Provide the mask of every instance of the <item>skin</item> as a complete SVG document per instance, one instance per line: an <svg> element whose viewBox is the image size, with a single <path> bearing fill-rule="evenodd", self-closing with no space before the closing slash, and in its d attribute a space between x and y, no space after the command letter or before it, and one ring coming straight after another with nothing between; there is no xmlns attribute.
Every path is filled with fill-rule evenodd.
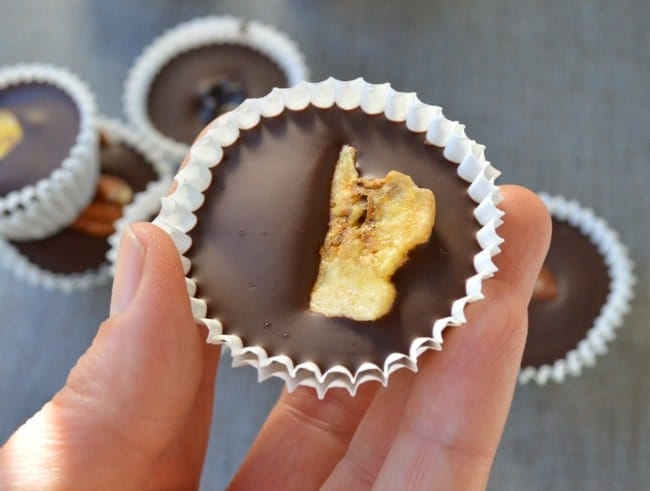
<svg viewBox="0 0 650 491"><path fill-rule="evenodd" d="M550 217L537 197L523 188L503 185L505 222L498 232L507 240L496 262L500 269L496 277L484 283L486 299L467 307L468 325L447 329L443 351L422 355L417 375L402 369L391 376L387 389L370 382L362 386L354 399L341 389L330 390L322 402L309 387L281 395L232 482L231 489L427 489L485 489L511 402L527 331L527 306L550 239ZM219 349L204 343L205 331L193 322L178 254L168 236L150 224L135 224L124 234L113 289L110 317L100 325L95 340L71 371L64 387L15 433L0 450L0 489L197 489L207 445Z"/></svg>

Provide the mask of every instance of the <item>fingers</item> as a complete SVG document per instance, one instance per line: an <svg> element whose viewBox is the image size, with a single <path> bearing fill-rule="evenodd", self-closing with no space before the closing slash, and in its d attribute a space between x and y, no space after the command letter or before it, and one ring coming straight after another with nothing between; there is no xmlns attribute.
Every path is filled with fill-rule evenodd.
<svg viewBox="0 0 650 491"><path fill-rule="evenodd" d="M551 221L550 216L545 206L533 192L520 186L507 185L500 188L504 198L502 209L506 212L503 225L498 229L499 234L505 239L501 253L494 258L499 270L493 281L506 283L514 294L518 294L527 304L531 296L533 288L541 266L541 261L545 256L549 246L551 229Z"/></svg>
<svg viewBox="0 0 650 491"><path fill-rule="evenodd" d="M125 233L117 264L110 318L102 324L93 343L70 373L65 387L31 419L14 434L0 452L0 464L7 479L18 488L97 489L139 489L144 487L165 451L185 427L196 399L202 375L203 342L201 333L194 324L177 251L168 236L153 225L137 224Z"/></svg>
<svg viewBox="0 0 650 491"><path fill-rule="evenodd" d="M471 312L469 325L447 333L443 352L428 353L420 357L418 375L403 370L393 375L387 389L379 392L359 426L344 457L326 481L322 489L474 489L472 480L477 477L481 483L486 478L511 399L512 378L518 367L525 331L521 319L505 322L490 312L482 312L487 328L478 327ZM470 439L460 439L471 428L468 410L477 409L476 425L490 429L487 435L470 435ZM490 401L497 410L482 410ZM487 301L492 302L497 295L489 291ZM454 459L445 458L450 454Z"/></svg>
<svg viewBox="0 0 650 491"><path fill-rule="evenodd" d="M503 189L506 199L503 206L507 214L506 225L500 231L506 240L498 278L485 283L486 300L468 307L468 326L446 331L444 350L440 353L432 353L423 359L390 450L375 483L376 489L484 489L510 405L526 334L527 306L536 276L545 255L550 236L550 222L543 206L533 194L520 188L507 186Z"/></svg>
<svg viewBox="0 0 650 491"><path fill-rule="evenodd" d="M522 188L507 185L503 189L505 197L506 225L499 230L506 240L498 265L501 269L496 279L485 283L486 300L467 308L469 326L446 331L443 353L430 353L422 357L418 376L403 371L393 375L387 390L380 390L372 402L373 391L362 391L362 400L351 399L345 394L330 392L325 403L318 403L311 390L299 390L293 395L283 394L233 482L233 489L245 489L263 486L290 489L318 488L324 481L324 489L368 489L374 484L379 489L469 489L484 487L509 407L525 339L527 303L549 241L550 223L547 212L534 195Z"/></svg>
<svg viewBox="0 0 650 491"><path fill-rule="evenodd" d="M268 418L229 488L233 490L262 489L302 490L317 489L344 454L357 426L378 388L378 384L370 383L361 387L354 398L344 389L329 390L324 400L318 400L313 389L300 387L291 394L284 392Z"/></svg>
<svg viewBox="0 0 650 491"><path fill-rule="evenodd" d="M379 390L360 423L352 439L345 456L340 460L321 488L322 491L345 489L362 490L372 488L374 482L389 451L397 430L397 423L401 418L416 375L408 370L400 370L391 376L390 383L386 389Z"/></svg>
<svg viewBox="0 0 650 491"><path fill-rule="evenodd" d="M488 325L477 332L478 328L467 327L445 332L445 346L442 353L431 354L421 360L417 387L426 403L433 404L466 391L476 393L472 385L478 381L473 374L472 379L454 350L462 350L461 354L466 354L468 363L479 352L489 359L476 364L480 367L493 365L493 358L502 358L506 364L501 368L509 377L503 387L512 387L512 378L518 369L525 323L521 318L539 268L540 260L548 246L550 224L547 213L537 198L524 188L513 186L502 186L507 222L499 230L506 240L498 262L500 270L496 278L487 283L487 302L496 302L498 309L511 303L507 298L513 295L519 297L515 303L513 316L497 310L497 316L481 313L481 325ZM360 424L345 456L336 467L324 485L323 489L369 489L375 481L398 431L396 422L400 421L415 378L413 374L402 371L392 376L388 389L379 392ZM451 385L452 394L443 396L436 392L436 384L448 385L455 377L462 381L468 379L471 386L464 390L457 381ZM496 403L503 401L504 405L497 407L502 415L509 407L511 395L507 391L505 395L496 392ZM438 363L431 368L432 358L449 358L450 367ZM505 359L495 352L486 352L484 348L495 346L499 350L505 350ZM483 312L484 306L480 303L468 308L469 316L474 309ZM455 410L456 398L445 406L452 414ZM486 439L489 443L499 439L490 434ZM394 460L392 464L399 468L404 462ZM444 373L444 378L433 380L437 373ZM495 340L505 336L507 343L499 343ZM416 452L408 455L415 461L419 458ZM496 426L499 436L502 424L498 420ZM409 412L418 413L411 402ZM406 474L398 469L395 474L402 477ZM504 299L496 290L504 290ZM470 318L470 326L479 324Z"/></svg>
<svg viewBox="0 0 650 491"><path fill-rule="evenodd" d="M469 325L452 334L442 353L429 353L422 357L420 368L390 449L375 482L376 489L484 489L510 403L521 351L525 338L525 325L523 316L515 316L508 305L494 299L496 295L490 294L491 307L482 309L479 319L471 315Z"/></svg>
<svg viewBox="0 0 650 491"><path fill-rule="evenodd" d="M217 369L221 348L216 346L205 344L203 348L203 373L196 398L185 426L180 435L168 449L163 457L159 462L153 475L147 485L147 489L198 489L208 444L210 424L212 415Z"/></svg>
<svg viewBox="0 0 650 491"><path fill-rule="evenodd" d="M177 440L168 448L147 485L147 489L198 489L208 444L210 424L212 417L216 377L221 347L204 343L203 349L203 373L195 402L191 410L191 415L186 426ZM177 172L181 170L187 165L189 158L189 152L179 167ZM174 178L168 191L168 195L175 191L177 183ZM198 139L208 130L205 126L197 138Z"/></svg>
<svg viewBox="0 0 650 491"><path fill-rule="evenodd" d="M484 487L509 406L525 338L526 307L536 275L548 245L550 224L547 213L536 197L521 187L504 186L507 226L499 230L506 239L498 279L485 282L487 300L468 308L469 326L446 332L445 351L422 356L420 372L416 377L409 373L394 374L387 390L381 390L371 404L369 392L360 403L345 396L331 398L324 404L318 402L310 390L298 391L296 401L285 394L274 410L233 483L234 490L263 486L287 489L319 487L322 482L318 480L331 473L323 487L331 489L366 489L374 482L383 489L429 489L430 485L442 489ZM345 451L345 441L351 442Z"/></svg>

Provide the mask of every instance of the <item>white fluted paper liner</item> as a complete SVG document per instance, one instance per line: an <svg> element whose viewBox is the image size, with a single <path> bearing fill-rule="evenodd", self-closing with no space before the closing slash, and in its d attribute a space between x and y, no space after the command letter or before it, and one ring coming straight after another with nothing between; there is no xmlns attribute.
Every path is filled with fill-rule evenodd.
<svg viewBox="0 0 650 491"><path fill-rule="evenodd" d="M290 391L298 385L313 386L321 398L330 387L344 387L353 395L361 383L372 380L386 384L391 373L404 366L416 372L418 357L428 349L441 349L443 331L447 326L465 324L464 308L468 303L483 299L482 282L498 271L492 259L500 250L502 239L497 232L503 212L496 207L502 199L495 182L499 172L485 159L484 147L466 137L463 125L447 120L439 107L428 105L418 100L415 94L396 92L389 84L373 85L360 78L352 81L339 81L332 78L319 83L301 82L292 88L274 89L265 97L247 100L235 110L213 121L191 148L186 164L175 177L177 187L172 194L164 198L161 212L154 222L171 236L179 252L187 276L192 263L185 255L193 242L189 234L198 220L194 213L202 204L212 176L210 169L219 164L223 155L223 148L233 144L241 132L257 124L261 118L272 117L285 111L298 110L311 104L322 109L336 105L347 110L360 108L371 114L383 113L392 120L402 122L411 132L422 134L422 144L433 144L441 147L450 165L457 165L458 176L468 183L468 194L477 203L473 213L480 228L477 239L482 249L474 258L475 274L466 279L466 295L454 301L448 315L435 321L430 336L418 338L412 342L408 354L392 353L381 366L366 362L353 374L344 366L334 366L323 372L312 362L296 364L285 355L270 355L260 346L244 346L238 336L224 333L219 319L207 318L207 303L196 296L197 284L191 276L185 278L195 319L209 328L208 342L228 345L233 357L233 366L250 365L257 369L260 381L273 376L284 379Z"/></svg>
<svg viewBox="0 0 650 491"><path fill-rule="evenodd" d="M11 271L17 278L44 289L62 291L67 293L75 291L87 290L107 282L110 277L108 264L104 264L97 269L78 273L69 274L55 273L45 269L31 262L7 241L0 237L0 265Z"/></svg>
<svg viewBox="0 0 650 491"><path fill-rule="evenodd" d="M171 181L168 166L153 143L119 122L114 120L99 118L99 129L110 142L122 142L142 154L160 177L158 181L150 182L145 190L135 194L133 202L124 207L121 218L115 223L116 232L107 239L112 246L109 250L107 260L96 267L82 272L67 274L51 272L31 262L16 249L10 242L0 239L0 264L13 272L15 276L34 285L50 290L69 292L87 290L110 281L112 269L110 259L116 253L111 251L119 241L120 234L128 224L136 221L148 219L160 210L160 198L168 191Z"/></svg>
<svg viewBox="0 0 650 491"><path fill-rule="evenodd" d="M155 77L167 62L179 54L196 48L213 44L236 44L255 49L275 62L284 72L290 86L308 78L308 70L302 54L294 42L274 28L256 21L251 21L229 16L209 16L191 20L183 23L169 30L151 43L136 60L127 77L124 92L124 109L128 122L158 143L175 166L180 163L189 150L189 146L182 142L177 141L159 132L150 121L147 110L147 100L150 87Z"/></svg>
<svg viewBox="0 0 650 491"><path fill-rule="evenodd" d="M62 90L68 94L77 106L80 118L80 129L74 144L60 166L49 176L32 185L11 192L0 199L0 236L13 240L32 240L44 238L55 233L70 224L90 201L94 195L99 169L97 150L97 125L96 108L93 96L87 86L74 75L66 70L46 64L21 64L0 69L0 89L25 83L40 82L49 84Z"/></svg>
<svg viewBox="0 0 650 491"><path fill-rule="evenodd" d="M101 131L110 143L115 142L120 142L132 148L142 155L145 159L152 167L159 177L171 177L172 169L160 149L156 144L156 142L118 120L101 117L99 120L99 127Z"/></svg>
<svg viewBox="0 0 650 491"><path fill-rule="evenodd" d="M624 316L629 310L629 306L634 294L635 277L633 271L633 263L629 257L627 249L621 242L617 234L603 219L596 216L593 210L583 207L575 201L563 197L539 193L552 216L577 228L595 245L602 256L608 269L610 280L608 296L606 302L591 328L577 346L565 356L549 364L538 367L522 367L519 376L519 382L524 385L532 381L544 386L547 382L563 383L570 376L579 376L584 368L595 364L597 356L607 354L607 344L615 339L617 329L622 326Z"/></svg>

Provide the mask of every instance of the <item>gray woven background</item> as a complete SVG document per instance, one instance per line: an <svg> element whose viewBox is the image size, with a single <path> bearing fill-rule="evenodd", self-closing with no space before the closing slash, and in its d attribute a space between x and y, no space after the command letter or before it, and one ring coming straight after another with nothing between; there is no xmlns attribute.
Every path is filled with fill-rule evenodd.
<svg viewBox="0 0 650 491"><path fill-rule="evenodd" d="M196 15L227 13L267 21L288 33L302 48L312 69L313 79L363 77L374 82L390 81L398 90L416 91L422 100L441 105L448 117L465 122L468 135L487 145L488 157L504 173L501 182L512 182L577 199L617 228L637 265L639 283L634 308L608 355L578 379L550 387L519 387L491 479L490 490L550 489L639 490L650 486L650 398L648 253L650 164L650 38L648 5L629 1L560 2L500 1L291 1L178 1L3 0L0 16L0 65L24 61L48 61L68 67L90 83L105 115L120 117L122 83L133 58L161 31ZM48 293L16 281L0 270L0 441L43 404L64 381L67 372L92 339L96 326L107 315L109 287L73 295ZM257 385L253 369L231 370L224 362L220 372L215 416L203 484L205 489L224 488L281 388L277 381Z"/></svg>

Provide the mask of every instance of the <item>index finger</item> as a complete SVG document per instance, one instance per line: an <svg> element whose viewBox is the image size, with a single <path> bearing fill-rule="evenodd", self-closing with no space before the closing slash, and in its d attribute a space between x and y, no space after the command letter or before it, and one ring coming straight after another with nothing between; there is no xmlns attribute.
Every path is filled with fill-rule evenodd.
<svg viewBox="0 0 650 491"><path fill-rule="evenodd" d="M484 489L510 406L526 336L527 308L534 284L550 242L550 218L542 202L530 191L514 186L504 186L502 190L505 197L503 207L507 214L503 228L499 230L506 240L503 253L496 262L500 268L497 277L485 283L486 300L467 307L468 325L445 332L445 348L442 353L430 355L423 362L406 405L394 440L375 484L378 489Z"/></svg>

